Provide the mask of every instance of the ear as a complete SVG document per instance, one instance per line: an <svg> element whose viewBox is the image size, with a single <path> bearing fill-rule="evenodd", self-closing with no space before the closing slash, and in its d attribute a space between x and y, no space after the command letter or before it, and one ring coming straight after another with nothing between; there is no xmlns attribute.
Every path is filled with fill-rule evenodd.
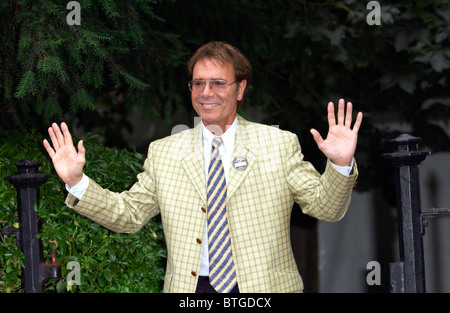
<svg viewBox="0 0 450 313"><path fill-rule="evenodd" d="M247 85L247 81L245 80L243 80L238 83L238 91L237 100L240 101L243 99L244 93Z"/></svg>

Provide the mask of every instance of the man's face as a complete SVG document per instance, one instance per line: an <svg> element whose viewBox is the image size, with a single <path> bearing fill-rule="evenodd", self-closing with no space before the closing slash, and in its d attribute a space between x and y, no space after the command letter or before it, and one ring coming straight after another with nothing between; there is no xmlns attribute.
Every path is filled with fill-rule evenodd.
<svg viewBox="0 0 450 313"><path fill-rule="evenodd" d="M236 116L237 106L237 101L242 100L244 91L246 86L246 81L244 81L232 84L222 90L213 91L207 82L202 92L192 92L191 98L194 109L201 118L205 126L215 125L221 128L224 133L226 130L226 126L232 124ZM223 64L217 61L208 59L197 61L193 69L193 80L221 80L225 81L229 84L235 81L235 74L232 65L227 63ZM213 128L209 128L213 133Z"/></svg>

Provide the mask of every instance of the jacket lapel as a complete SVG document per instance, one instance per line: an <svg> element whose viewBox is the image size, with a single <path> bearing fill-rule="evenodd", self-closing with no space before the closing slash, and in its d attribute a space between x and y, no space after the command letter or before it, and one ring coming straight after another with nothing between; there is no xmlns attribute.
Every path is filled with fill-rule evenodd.
<svg viewBox="0 0 450 313"><path fill-rule="evenodd" d="M251 170L256 161L256 155L255 150L250 146L249 135L249 125L247 121L238 115L238 120L235 141L234 146L234 150L232 162L230 169L227 190L227 199L229 199L238 188ZM248 163L247 167L245 169L241 170L236 169L233 165L235 158L240 158L244 156Z"/></svg>
<svg viewBox="0 0 450 313"><path fill-rule="evenodd" d="M230 168L227 190L227 199L229 199L238 188L249 173L254 165L257 157L255 143L251 143L249 139L252 126L244 119L238 115L238 120L234 148L233 159ZM182 159L181 163L185 171L202 200L206 203L206 191L205 172L203 144L203 138L201 124L200 122L193 130L191 133L190 143L185 143L191 147ZM240 171L233 166L233 160L244 156L248 163L247 167Z"/></svg>
<svg viewBox="0 0 450 313"><path fill-rule="evenodd" d="M202 200L206 203L206 191L205 172L204 161L203 140L201 124L200 122L193 130L191 133L190 143L185 143L190 146L190 148L184 157L181 162L183 167L185 171Z"/></svg>

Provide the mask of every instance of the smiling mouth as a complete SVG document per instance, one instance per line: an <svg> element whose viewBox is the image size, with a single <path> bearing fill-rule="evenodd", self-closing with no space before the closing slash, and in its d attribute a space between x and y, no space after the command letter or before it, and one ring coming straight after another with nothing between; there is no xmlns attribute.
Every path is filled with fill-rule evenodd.
<svg viewBox="0 0 450 313"><path fill-rule="evenodd" d="M219 105L218 103L201 103L202 106L206 108L210 108L215 107Z"/></svg>

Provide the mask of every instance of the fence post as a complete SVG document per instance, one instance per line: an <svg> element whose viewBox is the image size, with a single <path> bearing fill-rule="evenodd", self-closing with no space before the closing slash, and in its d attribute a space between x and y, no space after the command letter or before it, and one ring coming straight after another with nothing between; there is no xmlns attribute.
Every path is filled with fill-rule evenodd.
<svg viewBox="0 0 450 313"><path fill-rule="evenodd" d="M397 212L400 262L391 264L391 292L421 293L425 292L425 280L422 229L420 194L419 165L431 152L427 150L419 150L418 144L422 138L414 137L408 134L403 134L390 141L395 148L395 152L391 153L383 154L382 157L395 166L395 175L397 198Z"/></svg>
<svg viewBox="0 0 450 313"><path fill-rule="evenodd" d="M52 264L44 264L43 259L41 242L37 237L39 230L38 214L35 209L35 205L38 201L40 197L39 187L48 180L49 175L38 174L38 169L41 164L30 159L24 159L19 162L14 164L19 168L17 174L6 178L17 190L19 225L18 239L20 248L25 256L25 268L22 269L22 283L25 288L25 293L40 293L44 291L44 284L47 278L56 278L61 276L61 266L57 264L54 256Z"/></svg>

